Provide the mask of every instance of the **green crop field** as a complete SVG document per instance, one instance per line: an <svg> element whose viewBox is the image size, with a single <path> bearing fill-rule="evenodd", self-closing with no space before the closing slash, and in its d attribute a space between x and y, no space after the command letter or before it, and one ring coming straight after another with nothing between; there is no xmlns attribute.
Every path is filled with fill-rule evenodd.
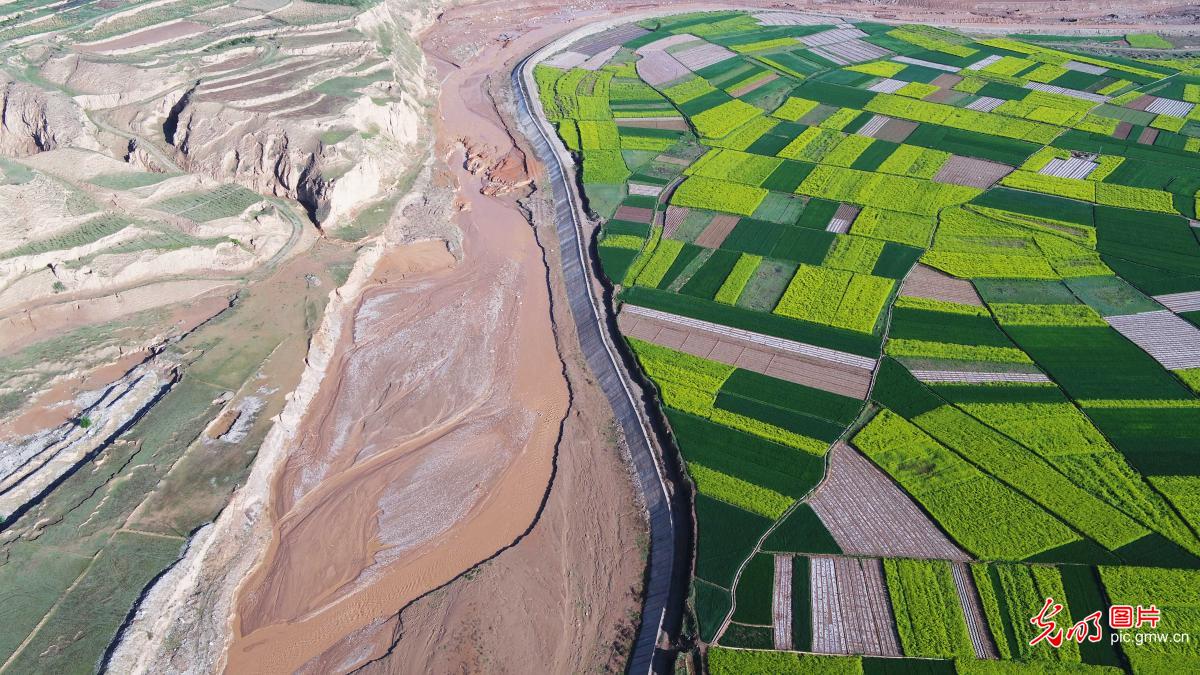
<svg viewBox="0 0 1200 675"><path fill-rule="evenodd" d="M170 197L156 204L154 208L199 222L205 222L222 218L237 216L253 205L262 201L262 196L236 185L223 185L211 191L190 193Z"/></svg>
<svg viewBox="0 0 1200 675"><path fill-rule="evenodd" d="M883 561L898 632L906 654L925 657L975 656L965 621L960 611L950 564L944 561L888 560Z"/></svg>
<svg viewBox="0 0 1200 675"><path fill-rule="evenodd" d="M712 673L1041 673L1190 672L1200 663L1195 645L1142 649L1116 642L1032 646L1031 618L1052 595L1063 627L1118 600L1168 607L1173 633L1200 621L1195 575L1200 563L1200 331L1190 293L1200 294L1200 229L1196 225L1200 164L1200 77L1192 61L1128 58L1091 50L1169 47L1159 36L971 36L933 27L871 23L781 25L753 12L725 11L648 19L600 70L534 68L541 110L574 158L584 197L603 224L593 248L618 312L674 325L639 326L626 342L657 402L695 492L696 548L689 608ZM809 653L819 641L817 557L845 555L879 562L899 658ZM973 560L957 569L939 555L899 556L832 513L822 490L846 490L848 468L829 458L848 450L896 490L926 524ZM791 564L792 623L776 627L772 601L776 571ZM962 602L975 589L980 633L999 660L979 659ZM894 505L870 503L863 519L887 519ZM632 117L675 119L659 128ZM791 650L772 651L782 633Z"/></svg>

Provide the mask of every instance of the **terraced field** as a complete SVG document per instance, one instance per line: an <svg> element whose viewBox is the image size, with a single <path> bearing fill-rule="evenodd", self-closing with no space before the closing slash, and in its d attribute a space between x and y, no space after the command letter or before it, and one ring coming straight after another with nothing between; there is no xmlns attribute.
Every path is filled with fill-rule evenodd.
<svg viewBox="0 0 1200 675"><path fill-rule="evenodd" d="M696 547L691 608L713 672L1001 672L1156 671L1196 664L1193 646L1172 644L1145 651L1110 642L1030 645L1031 618L1049 596L1064 607L1057 622L1064 627L1120 598L1166 605L1161 631L1200 630L1193 591L1200 562L1197 455L1200 449L1200 246L1196 221L1200 171L1200 68L1188 60L1139 60L1051 48L1045 42L789 13L728 11L650 19L587 36L536 67L542 111L579 162L582 191L601 228L594 245L629 347L654 389L695 488Z"/></svg>

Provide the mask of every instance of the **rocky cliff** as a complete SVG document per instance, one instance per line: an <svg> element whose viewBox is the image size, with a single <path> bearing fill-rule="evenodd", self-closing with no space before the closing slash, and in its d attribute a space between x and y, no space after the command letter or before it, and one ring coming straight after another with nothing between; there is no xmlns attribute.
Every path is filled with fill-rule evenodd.
<svg viewBox="0 0 1200 675"><path fill-rule="evenodd" d="M411 154L426 130L429 89L422 59L413 56L410 31L427 21L432 7L402 0L389 0L354 18L342 38L323 45L307 44L289 51L304 76L292 78L272 67L232 79L221 75L199 78L192 87L163 96L159 102L163 140L175 150L175 159L184 170L221 179L231 179L262 193L292 199L303 205L312 221L324 227L336 227L361 206L394 185L408 165L398 159ZM329 57L326 64L308 65L311 56ZM305 91L318 91L319 97L304 98Z"/></svg>
<svg viewBox="0 0 1200 675"><path fill-rule="evenodd" d="M95 137L96 129L73 100L61 92L47 90L27 82L15 81L0 73L0 112L0 155L22 157L62 147L74 147L96 150L99 146Z"/></svg>

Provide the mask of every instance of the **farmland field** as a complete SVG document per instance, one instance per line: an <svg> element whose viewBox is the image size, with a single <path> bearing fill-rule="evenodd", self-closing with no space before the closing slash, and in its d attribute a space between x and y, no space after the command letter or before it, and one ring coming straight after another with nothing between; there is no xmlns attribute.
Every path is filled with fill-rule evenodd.
<svg viewBox="0 0 1200 675"><path fill-rule="evenodd" d="M1200 169L1200 80L1195 63L1094 54L1108 44L1155 49L1171 43L1144 33L1084 40L1062 36L966 34L925 26L846 21L775 11L727 11L644 19L606 63L574 68L536 67L542 109L576 162L579 184L601 226L594 249L627 349L657 402L695 493L695 562L690 608L712 672L1183 672L1200 663L1195 647L1137 651L1125 644L1032 644L1030 618L1053 596L1064 626L1125 597L1136 604L1159 592L1180 631L1198 621L1194 571L1200 568L1200 328L1200 231L1196 224ZM676 119L671 125L632 124L625 111L635 103Z"/></svg>

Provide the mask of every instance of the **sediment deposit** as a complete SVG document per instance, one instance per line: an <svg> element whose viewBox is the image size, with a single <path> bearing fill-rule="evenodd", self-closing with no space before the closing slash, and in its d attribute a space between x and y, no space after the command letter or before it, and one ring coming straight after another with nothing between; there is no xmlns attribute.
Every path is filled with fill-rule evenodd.
<svg viewBox="0 0 1200 675"><path fill-rule="evenodd" d="M414 245L379 270L395 279L366 292L299 439L273 484L270 508L276 531L269 552L240 595L237 638L231 647L229 668L292 670L361 617L382 618L511 542L529 526L545 491L566 402L565 384L553 365L557 360L539 251L519 213L489 204L465 171L459 171L467 201L457 219L463 231L463 263L456 265L444 246Z"/></svg>

